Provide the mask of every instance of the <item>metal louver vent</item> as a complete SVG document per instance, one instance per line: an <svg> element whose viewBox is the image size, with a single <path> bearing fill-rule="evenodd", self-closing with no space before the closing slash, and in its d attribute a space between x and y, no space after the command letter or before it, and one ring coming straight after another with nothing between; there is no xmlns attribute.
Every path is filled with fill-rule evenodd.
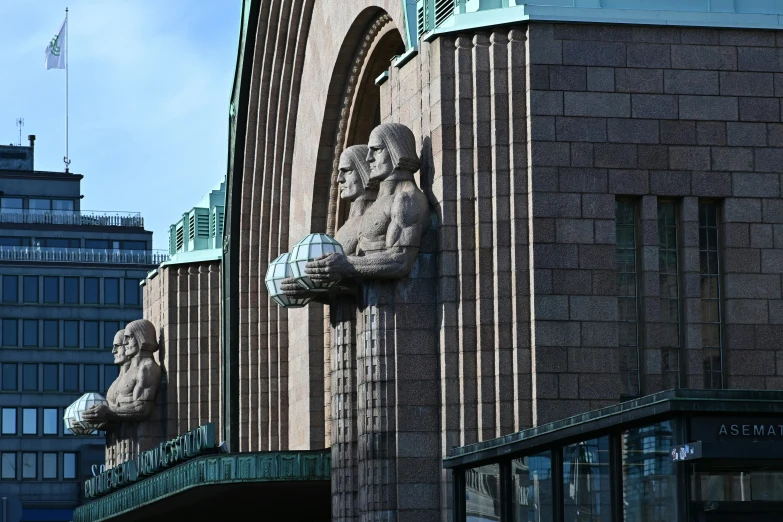
<svg viewBox="0 0 783 522"><path fill-rule="evenodd" d="M223 233L224 217L224 211L222 210L218 210L218 215L217 220L218 222L217 237L222 237Z"/></svg>
<svg viewBox="0 0 783 522"><path fill-rule="evenodd" d="M426 7L424 3L421 1L417 7L417 35L420 37L426 30L426 22L425 17Z"/></svg>
<svg viewBox="0 0 783 522"><path fill-rule="evenodd" d="M189 217L189 240L193 240L195 237L195 216L196 215L192 214Z"/></svg>
<svg viewBox="0 0 783 522"><path fill-rule="evenodd" d="M435 27L437 27L441 24L453 14L455 9L455 0L435 0L434 10L435 14Z"/></svg>
<svg viewBox="0 0 783 522"><path fill-rule="evenodd" d="M205 238L209 237L210 227L209 218L209 214L204 213L197 216L197 236L201 238Z"/></svg>
<svg viewBox="0 0 783 522"><path fill-rule="evenodd" d="M181 251L184 246L184 231L183 227L177 227L176 232L176 251Z"/></svg>

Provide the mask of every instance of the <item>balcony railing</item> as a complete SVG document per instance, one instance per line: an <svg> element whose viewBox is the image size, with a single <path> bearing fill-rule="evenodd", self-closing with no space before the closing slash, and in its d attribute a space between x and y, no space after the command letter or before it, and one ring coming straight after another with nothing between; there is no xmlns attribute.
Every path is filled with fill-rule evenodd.
<svg viewBox="0 0 783 522"><path fill-rule="evenodd" d="M58 210L12 209L1 209L0 214L0 223L50 224L59 225L82 225L107 226L144 227L143 217L137 212L113 212L82 210L78 211Z"/></svg>
<svg viewBox="0 0 783 522"><path fill-rule="evenodd" d="M74 248L38 247L0 246L0 261L45 262L120 264L136 264L157 265L168 260L170 255L164 250L125 250Z"/></svg>

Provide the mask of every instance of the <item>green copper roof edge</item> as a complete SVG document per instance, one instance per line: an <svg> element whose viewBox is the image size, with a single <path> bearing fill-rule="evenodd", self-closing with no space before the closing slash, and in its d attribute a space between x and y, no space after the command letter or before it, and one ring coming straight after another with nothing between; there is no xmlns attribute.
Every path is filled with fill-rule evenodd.
<svg viewBox="0 0 783 522"><path fill-rule="evenodd" d="M195 488L213 485L243 483L329 481L331 476L331 450L220 454L216 454L199 457L146 478L77 508L74 512L73 522L99 522L113 518Z"/></svg>
<svg viewBox="0 0 783 522"><path fill-rule="evenodd" d="M201 262L221 260L223 253L221 248L209 249L193 250L184 252L180 252L176 254L169 260L161 263L160 268L168 266Z"/></svg>
<svg viewBox="0 0 783 522"><path fill-rule="evenodd" d="M722 405L743 403L753 405L753 412L766 412L772 410L783 412L783 391L772 390L702 390L678 389L661 392L611 406L555 421L497 438L457 448L443 460L445 467L452 467L451 463L464 461L468 457L495 450L515 443L558 432L578 425L624 415L632 411L644 408L661 406L660 414L669 411L695 411L707 413L733 411Z"/></svg>

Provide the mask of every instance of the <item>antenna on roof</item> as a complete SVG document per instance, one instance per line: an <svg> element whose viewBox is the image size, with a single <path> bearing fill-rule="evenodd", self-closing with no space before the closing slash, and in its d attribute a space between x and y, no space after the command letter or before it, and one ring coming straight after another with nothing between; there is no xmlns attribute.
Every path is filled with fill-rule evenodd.
<svg viewBox="0 0 783 522"><path fill-rule="evenodd" d="M18 146L21 146L22 142L22 129L24 125L24 119L20 117L16 120L16 124L19 130L19 139Z"/></svg>

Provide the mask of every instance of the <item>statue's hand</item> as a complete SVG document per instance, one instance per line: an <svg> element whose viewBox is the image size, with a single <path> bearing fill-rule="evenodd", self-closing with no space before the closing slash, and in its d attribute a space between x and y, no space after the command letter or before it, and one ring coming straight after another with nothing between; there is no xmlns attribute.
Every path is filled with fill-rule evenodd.
<svg viewBox="0 0 783 522"><path fill-rule="evenodd" d="M338 253L328 253L308 263L305 268L305 273L315 284L325 284L338 281L352 276L354 272L354 268L345 255Z"/></svg>
<svg viewBox="0 0 783 522"><path fill-rule="evenodd" d="M109 407L105 404L98 404L86 410L82 414L82 418L87 421L92 422L106 422L111 419L112 413Z"/></svg>
<svg viewBox="0 0 783 522"><path fill-rule="evenodd" d="M288 296L293 297L306 297L312 293L300 285L292 278L287 278L281 281L280 287L284 293Z"/></svg>

